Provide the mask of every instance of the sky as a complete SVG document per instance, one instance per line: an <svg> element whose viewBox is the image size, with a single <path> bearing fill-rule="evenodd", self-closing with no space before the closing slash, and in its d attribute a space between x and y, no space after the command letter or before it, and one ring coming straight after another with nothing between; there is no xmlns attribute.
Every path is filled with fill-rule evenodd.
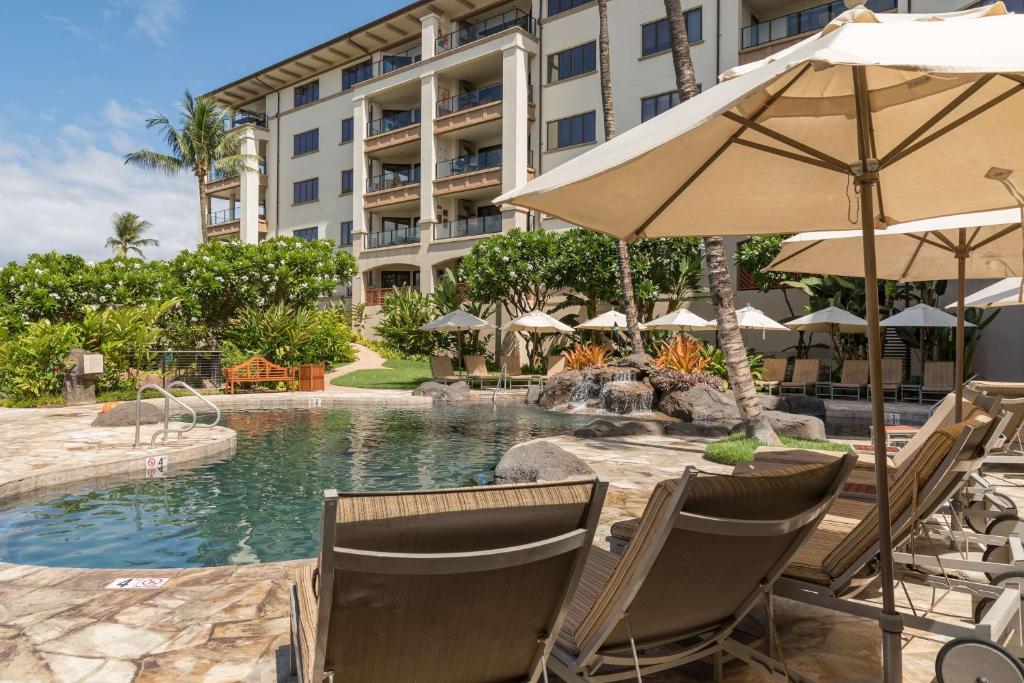
<svg viewBox="0 0 1024 683"><path fill-rule="evenodd" d="M175 121L176 106L186 88L199 95L406 5L408 0L326 0L218 2L199 0L0 0L0 62L5 65L0 83L0 263L23 260L31 252L58 250L98 261L111 255L104 245L114 212L133 211L153 224L150 236L159 240L161 246L145 250L148 258L166 258L195 245L198 221L197 185L191 173L171 178L123 166L123 154L143 148L164 151L155 132L145 129L145 119L159 111Z"/></svg>

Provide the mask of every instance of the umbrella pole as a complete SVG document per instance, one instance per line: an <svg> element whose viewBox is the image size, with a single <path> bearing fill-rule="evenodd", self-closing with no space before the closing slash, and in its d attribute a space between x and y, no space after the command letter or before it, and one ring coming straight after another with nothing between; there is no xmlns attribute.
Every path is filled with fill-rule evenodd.
<svg viewBox="0 0 1024 683"><path fill-rule="evenodd" d="M879 308L874 229L874 197L878 181L878 161L873 158L872 127L865 66L853 66L853 75L857 114L857 131L860 165L855 181L860 190L860 206L863 241L871 396L871 405L875 459L877 509L879 528L879 551L881 587L883 604L879 620L882 636L883 679L886 683L898 683L902 682L901 635L903 628L902 620L895 607L895 591L893 566L886 443L884 424L884 400L881 373L881 341L879 329Z"/></svg>
<svg viewBox="0 0 1024 683"><path fill-rule="evenodd" d="M963 418L963 390L965 370L965 297L966 253L966 229L962 228L959 231L959 241L957 254L958 268L957 323L955 337L956 352L955 391L956 395L955 412L955 421L960 422Z"/></svg>

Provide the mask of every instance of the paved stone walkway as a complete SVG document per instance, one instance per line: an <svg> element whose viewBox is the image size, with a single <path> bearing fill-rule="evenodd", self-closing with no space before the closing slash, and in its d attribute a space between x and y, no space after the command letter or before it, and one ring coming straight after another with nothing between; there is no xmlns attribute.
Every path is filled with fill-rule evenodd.
<svg viewBox="0 0 1024 683"><path fill-rule="evenodd" d="M344 365L330 372L325 375L325 388L331 391L345 389L342 387L338 387L331 384L331 380L337 377L345 375L359 370L376 369L382 368L385 359L376 352L369 348L361 345L355 344L354 346L357 352L357 357L354 362Z"/></svg>

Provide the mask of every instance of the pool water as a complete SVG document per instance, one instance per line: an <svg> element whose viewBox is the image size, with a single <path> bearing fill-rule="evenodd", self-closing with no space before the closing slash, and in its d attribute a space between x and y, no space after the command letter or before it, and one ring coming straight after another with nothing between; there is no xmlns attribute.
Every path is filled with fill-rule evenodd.
<svg viewBox="0 0 1024 683"><path fill-rule="evenodd" d="M514 444L533 438L567 433L593 418L512 406L364 407L323 410L257 410L224 412L222 423L238 432L237 450L231 457L159 478L138 480L104 488L88 488L0 512L0 561L68 567L192 567L269 562L316 556L319 545L318 531L324 488L345 491L384 491L454 487L488 482L501 455Z"/></svg>

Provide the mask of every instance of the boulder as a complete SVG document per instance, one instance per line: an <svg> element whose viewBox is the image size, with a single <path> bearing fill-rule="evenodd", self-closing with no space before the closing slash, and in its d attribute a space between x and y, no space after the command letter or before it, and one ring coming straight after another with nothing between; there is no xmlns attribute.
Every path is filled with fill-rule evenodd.
<svg viewBox="0 0 1024 683"><path fill-rule="evenodd" d="M822 418L826 417L826 409L824 401L818 397L799 394L787 394L781 397L782 401L782 407L772 409L777 410L782 410L789 413L812 416Z"/></svg>
<svg viewBox="0 0 1024 683"><path fill-rule="evenodd" d="M431 381L422 384L412 392L412 396L427 396L432 397L434 401L455 402L463 401L469 398L471 392L467 383L459 381L449 385Z"/></svg>
<svg viewBox="0 0 1024 683"><path fill-rule="evenodd" d="M527 390L527 393L525 401L526 404L535 404L539 403L541 397L542 389L539 385L530 385Z"/></svg>
<svg viewBox="0 0 1024 683"><path fill-rule="evenodd" d="M658 436L664 432L662 426L659 422L634 420L628 421L616 421L597 419L573 431L573 436L581 438L596 438L651 435Z"/></svg>
<svg viewBox="0 0 1024 683"><path fill-rule="evenodd" d="M569 399L578 383L583 379L582 372L570 370L558 374L547 379L540 397L540 404L545 408L550 408L568 403ZM595 397L598 389L595 385L594 390Z"/></svg>
<svg viewBox="0 0 1024 683"><path fill-rule="evenodd" d="M779 411L764 411L770 423L777 434L808 439L823 440L827 439L823 420L816 417L807 415L801 415ZM743 424L739 423L732 431L743 431Z"/></svg>
<svg viewBox="0 0 1024 683"><path fill-rule="evenodd" d="M735 421L740 419L740 414L731 391L721 392L706 385L696 385L688 389L666 393L658 401L657 409L668 416L689 422L708 422Z"/></svg>
<svg viewBox="0 0 1024 683"><path fill-rule="evenodd" d="M664 434L668 436L685 437L695 437L716 439L725 437L732 433L738 425L742 429L743 422L737 421L727 421L708 423L680 422L667 423L664 428Z"/></svg>
<svg viewBox="0 0 1024 683"><path fill-rule="evenodd" d="M115 405L108 410L101 411L90 425L96 427L121 427L134 426L136 422L136 402L124 402ZM161 408L145 402L141 402L141 424L155 424L162 423L164 419L164 412Z"/></svg>
<svg viewBox="0 0 1024 683"><path fill-rule="evenodd" d="M764 410L786 410L786 397L758 392L758 397Z"/></svg>
<svg viewBox="0 0 1024 683"><path fill-rule="evenodd" d="M547 441L539 440L519 444L509 449L501 459L495 469L495 484L526 483L544 481L559 481L572 478L591 478L595 476L593 470L569 452Z"/></svg>
<svg viewBox="0 0 1024 683"><path fill-rule="evenodd" d="M590 376L596 384L601 385L614 381L640 381L646 373L646 371L630 366L617 366L609 365L604 367L591 368L585 369L582 373Z"/></svg>
<svg viewBox="0 0 1024 683"><path fill-rule="evenodd" d="M632 381L614 381L603 385L599 394L600 407L609 412L616 414L628 414L634 412L649 412L653 406L654 398L654 390L647 382Z"/></svg>
<svg viewBox="0 0 1024 683"><path fill-rule="evenodd" d="M629 355L609 364L613 367L629 367L644 371L654 362L653 357L646 353L641 352Z"/></svg>

